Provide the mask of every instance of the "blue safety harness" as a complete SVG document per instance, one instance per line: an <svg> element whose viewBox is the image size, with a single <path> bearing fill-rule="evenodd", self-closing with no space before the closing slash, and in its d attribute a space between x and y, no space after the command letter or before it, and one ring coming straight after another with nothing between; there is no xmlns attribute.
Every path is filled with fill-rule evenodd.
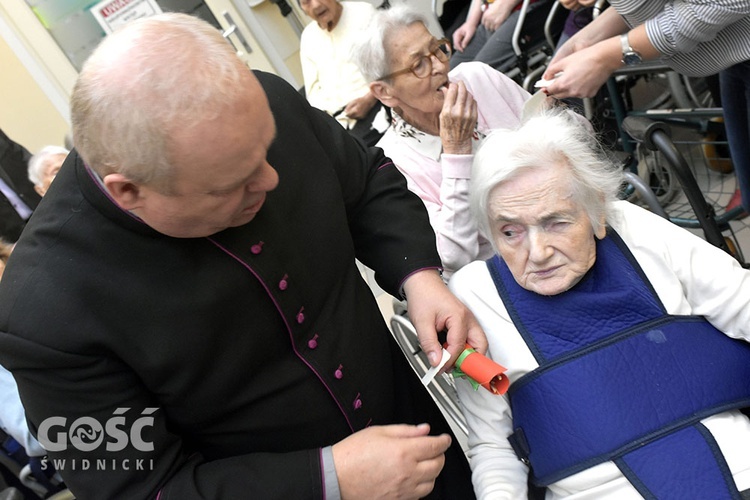
<svg viewBox="0 0 750 500"><path fill-rule="evenodd" d="M597 241L596 263L574 288L557 296L542 296L518 286L504 261L496 257L486 262L498 291L514 323L540 366L511 384L509 393L515 432L509 439L519 457L531 465L532 481L542 487L608 460L612 460L644 498L681 498L740 499L739 493L718 445L699 420L713 414L750 405L750 344L726 336L701 317L669 315L638 264L617 233L609 230L607 238Z"/></svg>

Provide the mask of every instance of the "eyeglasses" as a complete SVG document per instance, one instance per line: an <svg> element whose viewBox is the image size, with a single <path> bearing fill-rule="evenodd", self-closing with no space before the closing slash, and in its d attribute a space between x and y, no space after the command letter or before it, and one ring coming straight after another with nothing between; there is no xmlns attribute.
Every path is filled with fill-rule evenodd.
<svg viewBox="0 0 750 500"><path fill-rule="evenodd" d="M426 55L423 55L418 58L411 67L394 72L379 78L379 80L384 80L392 78L399 75L411 72L418 78L423 79L428 77L432 72L433 67L432 60L432 55L439 61L444 63L448 61L451 55L452 50L448 39L443 38L437 41L438 46L431 51Z"/></svg>

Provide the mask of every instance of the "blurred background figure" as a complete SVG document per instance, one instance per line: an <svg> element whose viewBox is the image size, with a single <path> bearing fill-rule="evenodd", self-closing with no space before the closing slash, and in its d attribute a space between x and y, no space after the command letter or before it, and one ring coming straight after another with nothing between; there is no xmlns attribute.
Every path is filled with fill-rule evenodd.
<svg viewBox="0 0 750 500"><path fill-rule="evenodd" d="M37 457L46 455L46 451L32 435L29 430L25 415L25 411L22 405L15 380L10 372L0 365L0 429L22 446L25 452L28 457Z"/></svg>
<svg viewBox="0 0 750 500"><path fill-rule="evenodd" d="M353 135L360 138L368 145L374 145L388 126L388 121L385 110L377 99L372 95L364 78L350 58L350 50L375 13L375 8L368 2L346 1L345 6L337 0L300 0L299 5L313 21L303 31L300 42L300 54L306 97L311 105L328 113Z"/></svg>
<svg viewBox="0 0 750 500"><path fill-rule="evenodd" d="M443 30L445 37L451 40L453 34L466 20L471 4L471 0L446 0L442 6L442 11L438 19L441 27Z"/></svg>
<svg viewBox="0 0 750 500"><path fill-rule="evenodd" d="M4 132L0 129L0 237L12 243L16 242L33 211L41 199L39 194L35 191L34 186L27 178L27 163L31 156L28 150L8 137Z"/></svg>
<svg viewBox="0 0 750 500"><path fill-rule="evenodd" d="M516 56L512 43L514 30L520 14L521 0L472 0L466 20L452 35L454 53L450 62L451 70L463 62L478 61L486 63L499 71L506 72L516 64ZM541 8L551 0L531 0L523 25L533 32L542 34L548 10Z"/></svg>
<svg viewBox="0 0 750 500"><path fill-rule="evenodd" d="M570 11L567 17L563 30L557 43L557 47L562 46L567 40L581 29L590 23L593 17L593 7L597 0L560 0L561 5Z"/></svg>
<svg viewBox="0 0 750 500"><path fill-rule="evenodd" d="M63 147L51 145L43 148L37 153L31 157L28 163L28 178L34 185L34 189L40 196L44 196L58 172L69 152L69 150Z"/></svg>
<svg viewBox="0 0 750 500"><path fill-rule="evenodd" d="M13 248L13 244L7 242L1 239L0 240L0 280L5 268L5 266Z"/></svg>

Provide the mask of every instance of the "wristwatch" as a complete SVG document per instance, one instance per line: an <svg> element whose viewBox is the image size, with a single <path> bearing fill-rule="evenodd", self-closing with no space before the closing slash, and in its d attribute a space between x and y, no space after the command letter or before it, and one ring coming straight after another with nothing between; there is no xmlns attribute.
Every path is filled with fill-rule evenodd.
<svg viewBox="0 0 750 500"><path fill-rule="evenodd" d="M622 50L622 63L628 66L639 64L642 62L642 58L641 54L633 49L630 45L628 37L628 33L623 33L620 38Z"/></svg>

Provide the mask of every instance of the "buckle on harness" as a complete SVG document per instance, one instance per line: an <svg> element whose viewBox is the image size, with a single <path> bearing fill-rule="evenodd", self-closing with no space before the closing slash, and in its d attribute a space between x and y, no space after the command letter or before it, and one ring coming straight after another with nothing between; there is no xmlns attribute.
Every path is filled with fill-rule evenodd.
<svg viewBox="0 0 750 500"><path fill-rule="evenodd" d="M508 437L508 440L515 453L521 462L528 466L530 465L529 457L530 449L523 429L519 427L515 429L513 434Z"/></svg>

